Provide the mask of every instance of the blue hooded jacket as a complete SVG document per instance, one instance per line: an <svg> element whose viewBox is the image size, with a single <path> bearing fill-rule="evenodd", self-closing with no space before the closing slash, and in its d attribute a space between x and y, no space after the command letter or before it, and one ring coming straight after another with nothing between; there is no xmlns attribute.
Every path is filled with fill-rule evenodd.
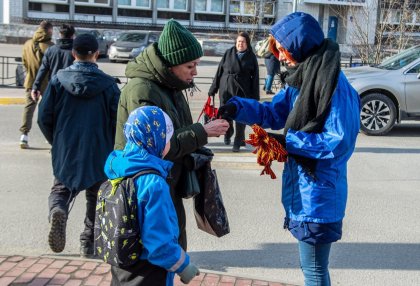
<svg viewBox="0 0 420 286"><path fill-rule="evenodd" d="M317 160L317 166L315 172L315 177L309 176L291 156L284 165L282 180L282 201L286 214L286 225L296 238L311 243L322 243L335 241L341 238L342 220L344 216L347 198L347 162L354 151L357 135L359 131L360 101L358 94L349 83L344 74L340 71L337 85L333 94L330 110L326 118L322 133L310 133L289 129L286 138L286 148L288 152ZM290 86L286 86L269 102L260 103L254 100L235 97L228 102L235 104L238 110L234 119L247 125L257 124L264 128L270 128L276 131L284 128L288 116L299 94L299 90ZM317 49L324 38L322 31L319 26L310 15L303 13L294 13L281 20L271 30L272 35L299 61L305 60L313 51ZM322 228L328 224L328 229Z"/></svg>
<svg viewBox="0 0 420 286"><path fill-rule="evenodd" d="M144 248L140 258L167 270L166 285L173 286L174 274L182 272L191 260L178 243L179 232L177 215L171 197L169 187L165 180L174 163L161 159L163 150L166 143L163 114L159 108L154 106L146 106L138 108L131 113L124 127L124 131L127 142L123 150L115 150L109 156L105 165L105 173L110 180L132 176L143 170L153 169L159 172L161 176L154 174L145 174L134 179L137 192L138 208L138 214L141 232L141 238ZM153 111L154 120L150 120ZM148 116L148 122L144 119Z"/></svg>

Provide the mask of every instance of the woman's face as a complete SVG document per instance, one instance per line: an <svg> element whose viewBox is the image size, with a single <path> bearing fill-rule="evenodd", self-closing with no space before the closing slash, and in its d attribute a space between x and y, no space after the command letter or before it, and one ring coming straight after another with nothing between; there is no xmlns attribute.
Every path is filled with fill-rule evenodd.
<svg viewBox="0 0 420 286"><path fill-rule="evenodd" d="M248 46L247 45L246 38L241 36L238 36L236 40L236 48L239 52L243 52L247 50Z"/></svg>
<svg viewBox="0 0 420 286"><path fill-rule="evenodd" d="M289 66L295 66L297 63L286 49L285 50L277 40L276 43L276 48L279 52L279 60L284 62Z"/></svg>
<svg viewBox="0 0 420 286"><path fill-rule="evenodd" d="M190 83L193 81L194 76L198 75L197 74L197 67L201 59L197 59L186 63L175 66L168 68L181 80Z"/></svg>

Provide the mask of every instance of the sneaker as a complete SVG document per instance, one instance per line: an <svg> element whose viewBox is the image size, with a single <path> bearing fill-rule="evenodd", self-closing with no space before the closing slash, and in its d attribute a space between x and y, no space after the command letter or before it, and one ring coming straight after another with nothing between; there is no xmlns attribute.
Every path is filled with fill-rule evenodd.
<svg viewBox="0 0 420 286"><path fill-rule="evenodd" d="M93 242L85 241L81 241L80 252L80 257L85 258L96 258L96 256L94 252L94 244Z"/></svg>
<svg viewBox="0 0 420 286"><path fill-rule="evenodd" d="M66 239L66 231L67 215L65 211L59 208L53 208L50 214L50 220L51 228L48 237L48 242L50 247L52 251L58 253L63 251L65 247Z"/></svg>
<svg viewBox="0 0 420 286"><path fill-rule="evenodd" d="M267 92L266 90L266 95L271 95L276 94L270 90L268 90Z"/></svg>
<svg viewBox="0 0 420 286"><path fill-rule="evenodd" d="M29 148L28 141L28 135L24 134L22 134L20 138L20 148L23 149L27 149Z"/></svg>

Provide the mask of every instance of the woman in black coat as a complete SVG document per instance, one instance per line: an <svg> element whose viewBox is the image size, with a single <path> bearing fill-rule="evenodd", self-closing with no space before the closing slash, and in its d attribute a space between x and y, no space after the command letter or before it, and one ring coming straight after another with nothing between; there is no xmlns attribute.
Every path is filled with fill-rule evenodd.
<svg viewBox="0 0 420 286"><path fill-rule="evenodd" d="M250 44L250 37L246 32L240 32L237 37L235 46L227 50L219 64L218 69L212 84L209 90L209 95L213 96L219 91L220 106L224 105L231 97L236 96L247 98L260 99L259 88L259 75L258 62ZM245 138L245 129L246 125L236 122L235 123L236 130L232 152L239 152L240 146L245 146L244 140ZM224 138L224 144L230 145L232 136L234 132L233 121L229 121L230 127Z"/></svg>

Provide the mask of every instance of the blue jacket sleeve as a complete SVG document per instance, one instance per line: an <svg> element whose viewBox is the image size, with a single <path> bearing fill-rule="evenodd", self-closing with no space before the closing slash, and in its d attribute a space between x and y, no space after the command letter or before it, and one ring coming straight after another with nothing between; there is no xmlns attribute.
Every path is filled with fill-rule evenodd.
<svg viewBox="0 0 420 286"><path fill-rule="evenodd" d="M297 91L291 88L287 88L281 90L278 94L274 96L271 102L263 102L261 103L255 100L238 97L236 96L231 98L227 103L234 103L238 109L234 119L239 122L249 125L257 124L263 128L270 128L274 130L278 130L283 128L289 113L293 104L293 98Z"/></svg>
<svg viewBox="0 0 420 286"><path fill-rule="evenodd" d="M38 119L37 121L40 129L47 141L51 144L53 143L53 136L54 132L53 128L54 124L54 99L56 91L54 84L54 80L49 82L46 90L43 95L39 105L38 114Z"/></svg>
<svg viewBox="0 0 420 286"><path fill-rule="evenodd" d="M142 191L137 193L139 208L139 212L143 211L143 215L139 214L139 217L143 217L143 224L141 227L141 237L144 247L143 254L150 263L154 264L166 269L170 272L174 272L178 273L182 272L189 263L189 257L178 243L178 239L179 233L177 216L172 201L167 183L160 177L156 175L142 176L137 181L137 189ZM145 184L139 185L140 181L145 182L145 177L154 178L146 187Z"/></svg>

